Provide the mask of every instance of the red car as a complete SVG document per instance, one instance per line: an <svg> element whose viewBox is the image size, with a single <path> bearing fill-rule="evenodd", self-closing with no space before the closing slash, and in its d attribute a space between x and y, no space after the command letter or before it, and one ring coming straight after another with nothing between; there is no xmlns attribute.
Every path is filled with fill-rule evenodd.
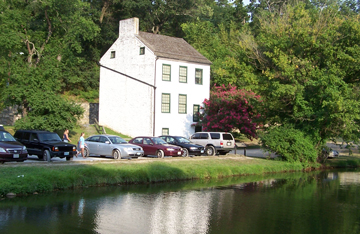
<svg viewBox="0 0 360 234"><path fill-rule="evenodd" d="M181 156L183 153L182 148L177 146L171 145L166 142L162 139L158 137L152 137L140 136L134 138L129 141L129 143L141 146L142 147L144 151L144 155L154 155L158 157L158 158L162 158L165 156Z"/></svg>

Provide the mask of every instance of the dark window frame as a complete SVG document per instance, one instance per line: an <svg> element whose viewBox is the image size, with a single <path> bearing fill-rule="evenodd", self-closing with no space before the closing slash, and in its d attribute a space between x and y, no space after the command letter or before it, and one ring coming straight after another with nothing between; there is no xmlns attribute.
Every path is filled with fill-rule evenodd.
<svg viewBox="0 0 360 234"><path fill-rule="evenodd" d="M170 135L169 132L169 128L162 128L162 135ZM167 132L164 132L165 131Z"/></svg>
<svg viewBox="0 0 360 234"><path fill-rule="evenodd" d="M171 65L169 64L162 64L162 80L165 81L169 81L170 83L171 79ZM167 67L169 68L169 72L168 74L164 73L164 68L165 68ZM164 77L168 77L168 79L164 79Z"/></svg>
<svg viewBox="0 0 360 234"><path fill-rule="evenodd" d="M179 83L187 83L187 77L188 71L187 73L188 70L186 66L180 66L179 69ZM184 76L181 75L181 70L182 68L186 69L186 75ZM182 78L185 77L185 81L182 80L181 78Z"/></svg>
<svg viewBox="0 0 360 234"><path fill-rule="evenodd" d="M195 71L195 84L197 84L202 85L203 83L203 69L196 68ZM198 71L202 73L200 73L201 75L201 77L197 77L197 75Z"/></svg>
<svg viewBox="0 0 360 234"><path fill-rule="evenodd" d="M178 113L181 114L187 114L187 95L185 94L179 94L178 101ZM180 103L181 98L179 97L185 97L185 105L184 103ZM184 111L182 112L180 111L180 107L184 107Z"/></svg>
<svg viewBox="0 0 360 234"><path fill-rule="evenodd" d="M115 58L116 56L116 51L111 51L110 58L111 59Z"/></svg>
<svg viewBox="0 0 360 234"><path fill-rule="evenodd" d="M193 107L193 122L199 122L200 118L199 119L200 115L199 117L200 113L200 105L196 104L194 104Z"/></svg>
<svg viewBox="0 0 360 234"><path fill-rule="evenodd" d="M171 111L171 94L169 93L162 93L161 100L161 113L170 113ZM168 100L169 100L168 102L164 102L164 97L165 95L168 96ZM168 111L165 110L165 104L166 105L168 105L168 108L167 107Z"/></svg>

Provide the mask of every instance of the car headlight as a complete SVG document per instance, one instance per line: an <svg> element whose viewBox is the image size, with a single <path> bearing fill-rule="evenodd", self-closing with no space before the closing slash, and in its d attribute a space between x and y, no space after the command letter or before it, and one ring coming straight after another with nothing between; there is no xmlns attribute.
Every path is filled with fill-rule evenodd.
<svg viewBox="0 0 360 234"><path fill-rule="evenodd" d="M195 150L198 148L196 147L191 147L188 149Z"/></svg>
<svg viewBox="0 0 360 234"><path fill-rule="evenodd" d="M172 148L168 148L165 150L170 151L174 151L174 149Z"/></svg>
<svg viewBox="0 0 360 234"><path fill-rule="evenodd" d="M2 153L6 153L6 150L5 149L0 147L0 152Z"/></svg>
<svg viewBox="0 0 360 234"><path fill-rule="evenodd" d="M26 146L23 146L22 150L25 151L27 150Z"/></svg>

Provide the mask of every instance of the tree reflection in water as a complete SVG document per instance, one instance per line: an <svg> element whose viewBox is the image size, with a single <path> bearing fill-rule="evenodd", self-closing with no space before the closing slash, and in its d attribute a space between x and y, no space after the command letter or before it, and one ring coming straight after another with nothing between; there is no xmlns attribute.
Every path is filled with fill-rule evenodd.
<svg viewBox="0 0 360 234"><path fill-rule="evenodd" d="M179 182L138 186L119 186L58 192L3 200L0 204L0 233L160 233L184 233L188 234L209 233L340 233L359 233L360 201L357 197L359 193L360 173L356 171L342 171L278 174L261 176L230 178L215 180Z"/></svg>

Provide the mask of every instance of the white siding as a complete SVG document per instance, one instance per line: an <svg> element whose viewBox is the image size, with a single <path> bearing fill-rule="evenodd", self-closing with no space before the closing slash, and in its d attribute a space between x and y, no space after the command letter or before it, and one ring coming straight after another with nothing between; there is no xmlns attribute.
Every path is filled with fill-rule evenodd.
<svg viewBox="0 0 360 234"><path fill-rule="evenodd" d="M100 71L99 106L99 123L127 135L134 137L138 135L153 135L153 103L154 92L153 88L137 81L102 67L101 66ZM113 44L100 60L100 64L130 76L143 81L152 85L154 84L154 77L155 57L151 51L146 48L145 54L140 56L140 48L145 46L133 35L122 36ZM115 58L110 58L111 51L115 51Z"/></svg>
<svg viewBox="0 0 360 234"><path fill-rule="evenodd" d="M155 127L155 135L158 136L162 134L162 128L169 128L169 135L176 135L188 137L196 131L191 125L193 122L193 104L201 105L205 98L209 99L210 75L210 66L208 65L196 64L183 61L173 61L162 59L158 59L156 63L156 69L157 73L156 78L156 107L155 114L156 112ZM171 93L170 113L161 113L161 97L162 93ZM179 114L178 112L179 94L183 94L187 95L187 114ZM162 65L167 64L171 65L171 81L162 81ZM187 67L187 83L179 83L179 71L181 65ZM203 85L195 84L195 83L195 69L203 69Z"/></svg>

